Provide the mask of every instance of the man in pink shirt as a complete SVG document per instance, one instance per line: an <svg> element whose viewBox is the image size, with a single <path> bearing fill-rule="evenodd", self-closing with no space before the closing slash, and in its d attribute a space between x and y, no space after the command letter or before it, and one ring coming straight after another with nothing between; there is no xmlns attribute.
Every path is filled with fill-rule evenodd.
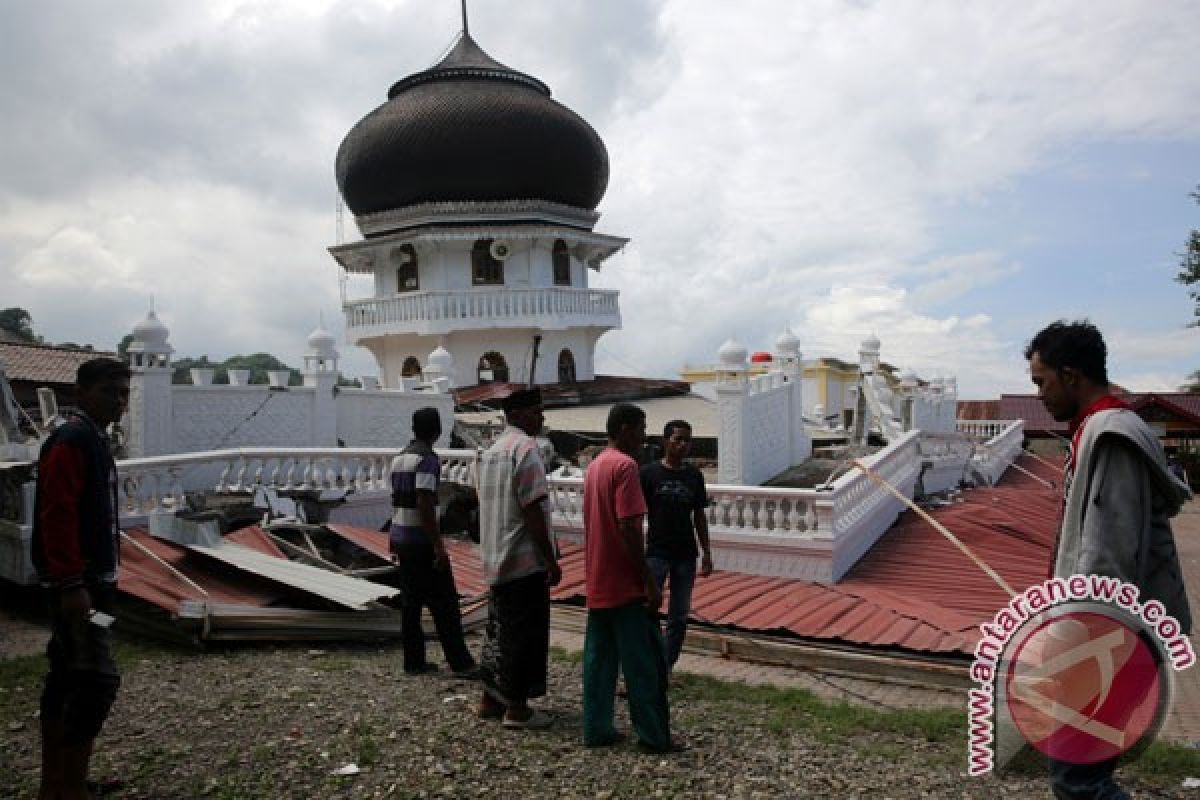
<svg viewBox="0 0 1200 800"><path fill-rule="evenodd" d="M646 508L640 484L639 469L632 455L639 450L645 440L645 413L634 405L622 403L612 407L607 421L608 447L588 465L584 483L585 567L588 616L583 661L583 721L585 746L604 746L620 742L624 738L613 726L614 697L619 668L625 677L631 721L640 747L655 753L673 750L666 693L667 675L663 644L657 618L662 598L645 562L642 529Z"/></svg>

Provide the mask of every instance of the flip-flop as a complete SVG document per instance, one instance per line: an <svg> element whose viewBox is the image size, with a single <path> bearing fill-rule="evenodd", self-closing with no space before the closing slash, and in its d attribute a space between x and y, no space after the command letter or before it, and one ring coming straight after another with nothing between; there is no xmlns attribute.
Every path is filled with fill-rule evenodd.
<svg viewBox="0 0 1200 800"><path fill-rule="evenodd" d="M523 720L512 719L506 716L501 723L504 728L518 730L544 730L550 727L553 723L553 718L548 714L540 710L534 709L529 717Z"/></svg>

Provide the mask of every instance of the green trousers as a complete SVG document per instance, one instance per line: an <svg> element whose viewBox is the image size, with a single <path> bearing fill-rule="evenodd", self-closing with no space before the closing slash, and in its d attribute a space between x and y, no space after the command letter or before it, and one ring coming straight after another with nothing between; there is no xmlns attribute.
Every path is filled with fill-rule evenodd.
<svg viewBox="0 0 1200 800"><path fill-rule="evenodd" d="M667 696L667 674L662 637L657 619L642 603L617 608L588 610L583 661L583 734L585 746L607 745L618 737L614 724L614 700L618 670L624 674L631 722L639 743L652 751L667 752L671 745Z"/></svg>

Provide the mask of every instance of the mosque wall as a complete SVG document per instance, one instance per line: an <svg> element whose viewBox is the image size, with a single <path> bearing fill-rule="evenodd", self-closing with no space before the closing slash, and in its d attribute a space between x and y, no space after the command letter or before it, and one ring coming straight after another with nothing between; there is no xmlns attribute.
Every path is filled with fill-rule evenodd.
<svg viewBox="0 0 1200 800"><path fill-rule="evenodd" d="M170 387L169 395L152 392L132 392L129 414L129 457L142 457L246 447L300 448L341 446L400 448L412 439L411 416L416 409L431 405L440 411L444 432L438 446L448 446L453 420L453 395L430 391L394 391L339 388L335 391L331 387L203 386L178 385ZM165 414L168 420L166 437L147 437L141 428L158 423ZM134 385L145 377L135 373Z"/></svg>
<svg viewBox="0 0 1200 800"><path fill-rule="evenodd" d="M404 447L412 438L411 421L412 413L419 408L431 406L438 409L442 423L443 434L436 446L448 447L454 422L453 409L454 403L452 394L418 391L401 392L381 390L341 389L337 397L337 432L339 441L346 447Z"/></svg>
<svg viewBox="0 0 1200 800"><path fill-rule="evenodd" d="M270 446L283 447L311 447L311 432L316 390L306 387L292 387L285 389L270 389L265 386L182 386L172 386L171 409L171 452L193 452L236 447Z"/></svg>

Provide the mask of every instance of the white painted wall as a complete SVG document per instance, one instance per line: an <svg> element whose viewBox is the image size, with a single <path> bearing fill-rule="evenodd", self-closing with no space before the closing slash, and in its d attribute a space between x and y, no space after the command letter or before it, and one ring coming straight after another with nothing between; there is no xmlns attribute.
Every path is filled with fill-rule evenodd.
<svg viewBox="0 0 1200 800"><path fill-rule="evenodd" d="M347 447L402 447L411 440L411 413L427 405L439 409L444 433L438 445L447 446L453 423L453 395L428 391L393 391L340 388L335 391L322 387L211 386L172 385L168 403L149 406L141 400L152 395L133 391L126 426L130 430L129 455L133 458L244 447L335 447L339 439ZM152 439L141 432L148 428L160 428L165 424L168 433L166 441ZM135 373L134 385L143 377Z"/></svg>
<svg viewBox="0 0 1200 800"><path fill-rule="evenodd" d="M531 328L461 331L444 336L423 336L412 334L395 334L370 340L364 343L381 366L381 383L386 389L399 386L404 360L414 355L423 367L427 366L428 354L438 346L445 347L454 357L453 383L457 387L478 384L477 369L479 358L488 351L496 351L505 357L511 382L527 382L533 336L540 333L542 337L537 366L536 382L542 384L558 382L557 370L559 352L565 348L570 349L575 358L577 380L586 381L594 378L594 344L604 330L587 328L571 328L564 330L542 330Z"/></svg>

